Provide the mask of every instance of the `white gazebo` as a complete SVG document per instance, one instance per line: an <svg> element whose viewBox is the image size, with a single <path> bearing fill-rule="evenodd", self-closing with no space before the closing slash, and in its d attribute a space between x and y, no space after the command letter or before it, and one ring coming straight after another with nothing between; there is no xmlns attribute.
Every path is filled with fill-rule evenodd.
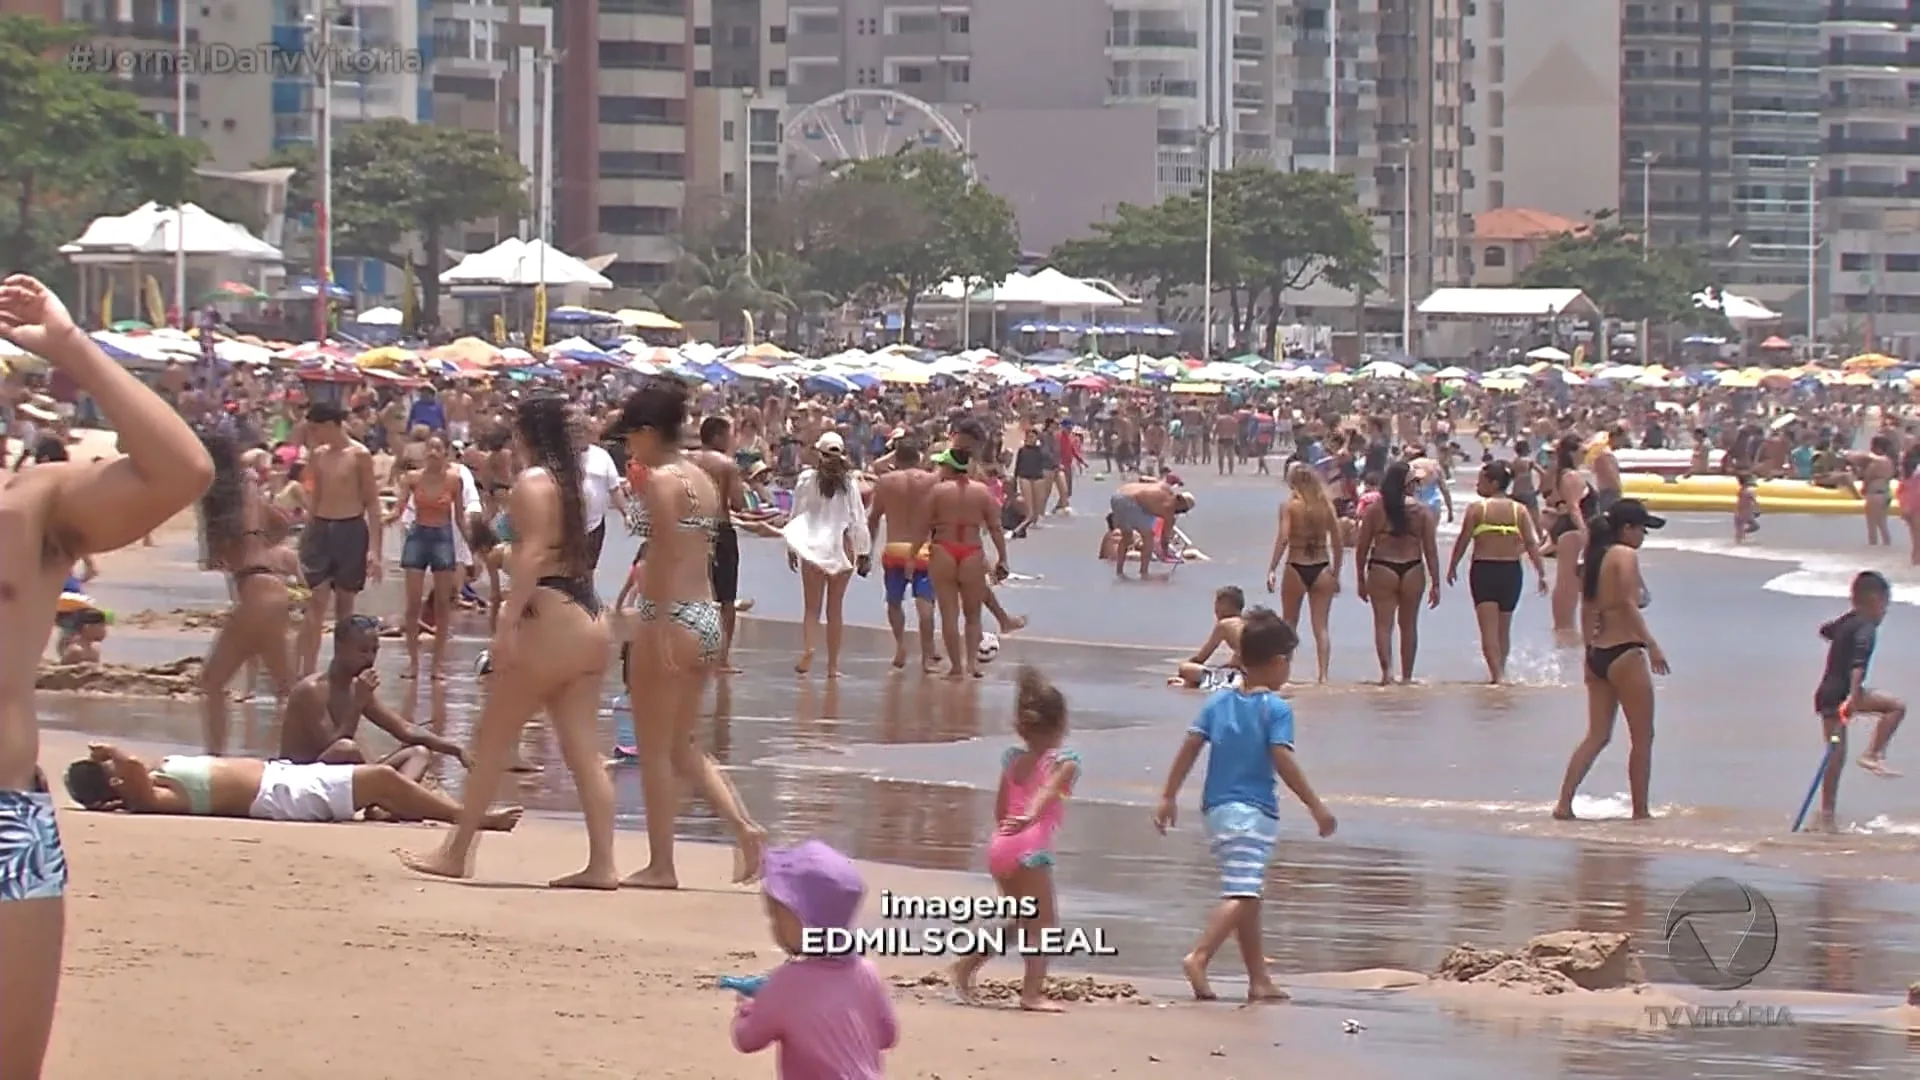
<svg viewBox="0 0 1920 1080"><path fill-rule="evenodd" d="M614 283L582 261L540 240L526 241L509 237L491 249L468 256L440 275L440 283L450 286L530 287L544 284L551 288L580 287L591 289L612 289Z"/></svg>
<svg viewBox="0 0 1920 1080"><path fill-rule="evenodd" d="M174 259L183 255L190 269L211 280L253 278L255 285L263 268L284 263L282 250L256 237L243 226L225 221L191 202L172 208L149 202L126 214L103 216L92 221L78 238L62 246L59 251L80 269L80 310L88 311L89 270L96 270L109 287L116 272L125 271L129 297L139 297L143 274L168 266Z"/></svg>

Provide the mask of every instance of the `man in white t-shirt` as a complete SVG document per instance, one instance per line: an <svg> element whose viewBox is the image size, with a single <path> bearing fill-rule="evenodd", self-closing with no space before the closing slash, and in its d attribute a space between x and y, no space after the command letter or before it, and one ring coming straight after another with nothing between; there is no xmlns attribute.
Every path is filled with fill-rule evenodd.
<svg viewBox="0 0 1920 1080"><path fill-rule="evenodd" d="M582 494L593 564L597 568L606 535L606 518L610 510L625 512L625 493L621 488L622 476L611 455L601 446L587 442L581 452Z"/></svg>

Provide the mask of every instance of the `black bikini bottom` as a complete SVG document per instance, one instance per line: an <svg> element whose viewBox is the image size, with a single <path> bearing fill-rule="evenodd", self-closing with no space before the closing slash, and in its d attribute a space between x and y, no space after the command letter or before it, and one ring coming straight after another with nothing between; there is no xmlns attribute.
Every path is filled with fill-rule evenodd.
<svg viewBox="0 0 1920 1080"><path fill-rule="evenodd" d="M590 580L583 578L555 575L540 577L536 582L537 587L551 590L560 594L569 602L578 606L594 617L599 617L603 611L602 603Z"/></svg>
<svg viewBox="0 0 1920 1080"><path fill-rule="evenodd" d="M1311 591L1322 572L1329 569L1329 563L1312 563L1308 564L1296 563L1288 563L1299 577L1305 589Z"/></svg>
<svg viewBox="0 0 1920 1080"><path fill-rule="evenodd" d="M1616 661L1633 650L1646 648L1645 642L1631 641L1608 646L1591 646L1586 649L1585 657L1588 670L1598 680L1607 681L1610 670Z"/></svg>
<svg viewBox="0 0 1920 1080"><path fill-rule="evenodd" d="M1418 558L1411 560L1390 560L1374 558L1370 560L1370 565L1382 567L1390 570L1395 573L1397 577L1403 580L1410 572L1423 566L1425 559Z"/></svg>

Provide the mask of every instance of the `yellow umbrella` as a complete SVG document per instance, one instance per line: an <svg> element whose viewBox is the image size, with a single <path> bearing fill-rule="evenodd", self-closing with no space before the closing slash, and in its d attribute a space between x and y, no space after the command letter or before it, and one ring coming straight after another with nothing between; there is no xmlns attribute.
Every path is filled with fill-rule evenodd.
<svg viewBox="0 0 1920 1080"><path fill-rule="evenodd" d="M879 377L884 383L904 385L925 385L930 383L931 379L929 375L922 372L907 370L887 370L879 373Z"/></svg>
<svg viewBox="0 0 1920 1080"><path fill-rule="evenodd" d="M753 359L784 359L793 357L798 354L791 353L770 342L763 342L749 348L742 356Z"/></svg>
<svg viewBox="0 0 1920 1080"><path fill-rule="evenodd" d="M501 362L501 354L498 348L479 338L467 336L431 350L428 354L432 359L456 363L465 362L468 366L491 367Z"/></svg>
<svg viewBox="0 0 1920 1080"><path fill-rule="evenodd" d="M682 324L659 312L639 309L626 308L616 312L615 316L623 326L645 330L683 330Z"/></svg>
<svg viewBox="0 0 1920 1080"><path fill-rule="evenodd" d="M1875 384L1875 380L1873 376L1863 371L1855 371L1844 375L1840 380L1840 384L1846 386L1871 386Z"/></svg>
<svg viewBox="0 0 1920 1080"><path fill-rule="evenodd" d="M382 346L368 351L355 358L355 365L363 369L390 369L416 359L416 354L406 349L395 346Z"/></svg>
<svg viewBox="0 0 1920 1080"><path fill-rule="evenodd" d="M1900 361L1895 358L1880 353L1864 353L1847 359L1842 366L1848 372L1862 371L1876 371L1899 365Z"/></svg>
<svg viewBox="0 0 1920 1080"><path fill-rule="evenodd" d="M1174 383L1169 391L1176 395L1219 395L1224 393L1224 385L1217 383Z"/></svg>

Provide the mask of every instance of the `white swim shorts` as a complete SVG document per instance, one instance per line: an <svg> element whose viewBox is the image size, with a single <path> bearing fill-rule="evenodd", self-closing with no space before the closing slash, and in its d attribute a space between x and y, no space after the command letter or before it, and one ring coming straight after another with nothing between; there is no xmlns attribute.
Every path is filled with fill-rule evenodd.
<svg viewBox="0 0 1920 1080"><path fill-rule="evenodd" d="M297 764L287 761L267 761L257 795L249 811L254 819L291 822L333 822L353 820L356 813L353 791L353 778L356 766L343 764Z"/></svg>

